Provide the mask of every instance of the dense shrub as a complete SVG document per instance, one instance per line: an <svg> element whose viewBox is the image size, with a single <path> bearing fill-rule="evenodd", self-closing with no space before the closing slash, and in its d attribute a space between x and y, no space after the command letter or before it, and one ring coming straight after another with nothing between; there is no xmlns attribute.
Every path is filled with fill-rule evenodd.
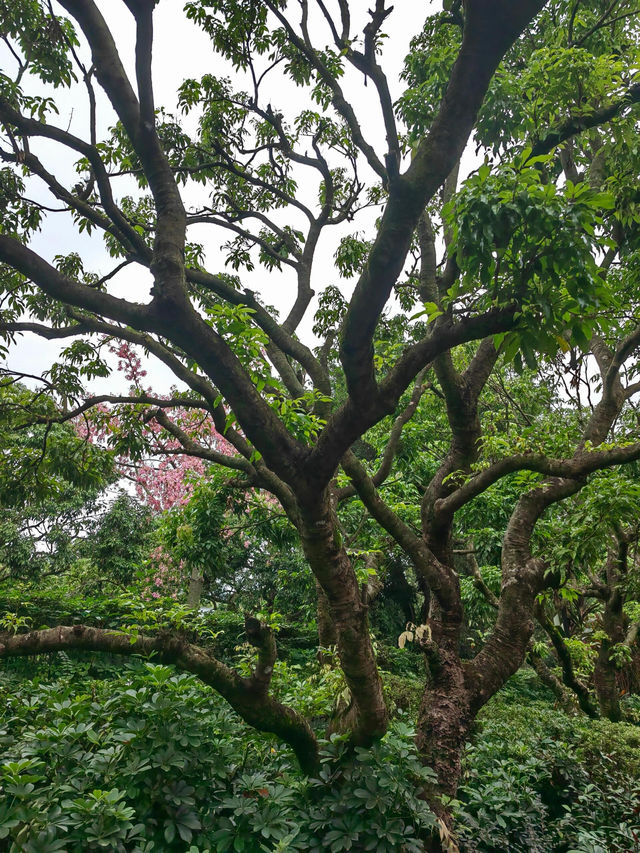
<svg viewBox="0 0 640 853"><path fill-rule="evenodd" d="M526 672L520 672L513 683L492 701L482 714L478 733L466 752L464 780L458 795L462 799L456 812L462 853L570 853L630 853L640 850L640 732L636 726L602 720L594 721L582 716L571 717L555 709L532 690Z"/></svg>
<svg viewBox="0 0 640 853"><path fill-rule="evenodd" d="M419 794L431 773L420 766L405 717L415 720L422 682L386 674L384 686L397 719L390 732L373 750L349 751L340 737L324 744L319 779L302 777L289 750L244 725L215 694L193 677L150 662L61 653L46 657L5 662L0 677L0 777L0 851L15 853L122 851L129 853L258 853L368 851L375 853L419 853L435 821ZM558 711L530 673L520 672L482 713L465 758L463 782L454 808L461 853L628 853L640 850L640 731L637 726L590 720ZM274 693L324 728L344 685L339 669L279 661L274 674ZM249 668L254 650L242 645L233 652L236 666Z"/></svg>
<svg viewBox="0 0 640 853"><path fill-rule="evenodd" d="M0 845L12 853L41 853L45 851L168 851L258 853L262 851L307 851L313 853L365 850L380 853L420 853L424 837L434 825L433 815L417 794L421 784L432 775L419 764L408 725L398 723L374 749L350 751L339 737L324 745L319 779L303 778L288 751L241 724L219 699L192 676L176 674L170 667L132 661L119 676L100 680L82 677L82 669L48 684L3 673L0 685L8 700L0 718ZM293 670L282 672L291 692L302 683Z"/></svg>

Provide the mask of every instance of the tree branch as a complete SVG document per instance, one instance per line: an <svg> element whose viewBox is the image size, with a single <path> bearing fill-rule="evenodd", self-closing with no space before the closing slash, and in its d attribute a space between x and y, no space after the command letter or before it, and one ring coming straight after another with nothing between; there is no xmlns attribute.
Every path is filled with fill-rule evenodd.
<svg viewBox="0 0 640 853"><path fill-rule="evenodd" d="M341 357L350 396L360 404L375 395L377 389L374 374L372 341L380 315L402 270L415 228L426 205L450 173L462 154L490 81L505 52L544 4L544 0L522 0L517 4L501 0L468 0L463 41L438 112L425 139L420 144L409 169L390 184L388 201L377 236L369 255L368 261L354 291L342 328Z"/></svg>
<svg viewBox="0 0 640 853"><path fill-rule="evenodd" d="M341 461L342 467L350 478L361 500L371 515L398 543L411 559L417 571L426 581L428 585L445 607L448 600L453 597L452 580L451 574L434 556L427 547L422 539L389 508L380 497L371 479L363 466L351 451L347 451Z"/></svg>
<svg viewBox="0 0 640 853"><path fill-rule="evenodd" d="M376 389L368 396L355 400L352 396L334 413L320 435L305 464L307 477L322 487L331 479L340 458L363 433L385 416L393 414L402 394L421 369L430 364L440 354L463 343L510 329L516 321L514 315L518 309L515 305L508 308L494 309L482 315L454 323L450 318L444 317L445 322L437 325L437 332L407 348Z"/></svg>
<svg viewBox="0 0 640 853"><path fill-rule="evenodd" d="M0 95L0 120L18 128L22 135L46 138L59 143L87 158L95 176L102 204L106 213L117 230L121 233L137 255L146 260L151 259L151 252L142 238L128 222L114 201L108 174L97 149L75 136L52 125L42 123L34 119L22 116L5 98Z"/></svg>
<svg viewBox="0 0 640 853"><path fill-rule="evenodd" d="M477 474L449 496L436 502L437 513L453 513L503 477L520 470L529 470L553 477L575 479L580 479L598 470L635 461L640 458L640 442L603 451L583 451L577 454L571 459L551 459L542 454L520 454L503 459Z"/></svg>
<svg viewBox="0 0 640 853"><path fill-rule="evenodd" d="M152 312L148 306L121 299L78 283L64 275L38 255L15 239L0 233L0 260L18 271L34 282L44 293L61 302L99 314L105 315L116 321L144 330L151 330Z"/></svg>
<svg viewBox="0 0 640 853"><path fill-rule="evenodd" d="M373 485L378 489L389 475L398 447L404 426L411 420L417 410L420 401L427 387L424 383L426 368L417 376L411 398L408 404L396 418L391 429L390 435L384 450L382 460L379 468L371 478ZM356 494L356 490L353 484L336 490L336 500L340 502Z"/></svg>
<svg viewBox="0 0 640 853"><path fill-rule="evenodd" d="M265 0L266 4L285 29L290 40L295 46L307 59L315 69L323 83L329 87L332 93L332 103L336 110L344 119L348 126L355 144L365 157L373 171L385 181L387 178L387 172L372 146L365 140L360 126L352 106L346 99L338 81L321 60L308 38L308 33L303 39L298 35L277 5L269 0Z"/></svg>
<svg viewBox="0 0 640 853"><path fill-rule="evenodd" d="M75 18L89 43L97 78L104 89L118 115L139 158L155 202L157 216L156 235L152 262L150 268L155 280L154 299L163 304L168 312L176 306L184 307L186 300L184 281L184 253L186 226L186 214L174 175L157 136L151 96L150 67L152 28L151 23L152 0L142 0L133 7L138 26L136 65L144 108L143 113L122 65L113 37L103 17L93 0L60 0L62 6Z"/></svg>
<svg viewBox="0 0 640 853"><path fill-rule="evenodd" d="M576 675L570 653L559 630L551 621L546 614L542 605L537 605L536 610L536 617L550 639L561 665L564 683L576 696L581 709L591 718L596 719L599 715L593 703L588 689L585 685Z"/></svg>
<svg viewBox="0 0 640 853"><path fill-rule="evenodd" d="M71 627L59 627L13 635L0 635L0 658L37 655L73 649L78 649L124 655L154 656L158 660L194 674L220 694L245 722L260 731L275 734L293 749L303 770L311 774L317 770L318 760L316 739L307 721L291 708L278 702L266 693L263 675L259 672L256 677L244 678L200 647L189 643L175 635L159 635L155 637L140 635L133 637L126 633L79 625ZM249 634L250 641L260 642L259 653L264 656L264 647L269 641L266 635L254 631Z"/></svg>
<svg viewBox="0 0 640 853"><path fill-rule="evenodd" d="M150 412L150 416L178 441L186 453L190 456L201 458L224 467L242 471L248 474L252 478L256 476L256 471L249 461L243 457L234 457L206 447L193 440L190 436L169 418L162 408L158 408L154 411Z"/></svg>
<svg viewBox="0 0 640 853"><path fill-rule="evenodd" d="M546 135L532 146L530 158L550 153L558 145L576 135L589 129L603 125L627 112L632 106L640 101L640 84L635 84L629 88L625 96L609 105L598 109L583 116L572 117L557 127L548 131Z"/></svg>

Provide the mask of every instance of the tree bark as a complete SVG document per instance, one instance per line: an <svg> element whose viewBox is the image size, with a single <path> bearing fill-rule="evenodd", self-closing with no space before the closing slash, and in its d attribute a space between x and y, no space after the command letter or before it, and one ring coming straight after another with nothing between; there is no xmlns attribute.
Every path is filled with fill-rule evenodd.
<svg viewBox="0 0 640 853"><path fill-rule="evenodd" d="M416 742L422 761L436 772L437 779L437 794L455 795L460 779L462 754L474 716L472 712L462 664L457 653L434 647L431 653L427 653L430 671L429 682L423 694L418 716ZM434 803L435 810L443 811Z"/></svg>
<svg viewBox="0 0 640 853"><path fill-rule="evenodd" d="M459 584L456 584L454 596L448 598L446 610L435 595L431 598L428 622L430 636L422 639L421 644L426 657L428 679L422 698L418 717L416 743L423 762L435 771L437 778L437 787L434 793L455 796L461 773L461 757L473 718L464 666L459 653L461 628L463 624L463 611ZM436 798L429 797L433 802L434 810L447 821L448 817L439 805ZM447 552L452 562L452 555L447 545L443 545L439 556L444 557Z"/></svg>
<svg viewBox="0 0 640 853"><path fill-rule="evenodd" d="M630 647L634 641L633 631L627 636L625 616L623 610L625 598L625 582L628 572L629 544L637 539L637 531L632 529L625 531L618 527L614 527L616 546L609 551L603 573L605 581L597 587L597 596L603 601L602 628L605 635L601 642L594 670L594 685L601 714L613 722L619 722L622 718L622 711L620 705L620 692L617 680L618 667L612 656L612 649L619 644L625 644Z"/></svg>
<svg viewBox="0 0 640 853"><path fill-rule="evenodd" d="M612 649L616 644L625 642L625 629L623 609L623 598L618 588L609 591L604 603L603 622L603 629L606 635L601 641L594 671L594 686L601 714L612 722L619 722L622 718L622 711L620 705L620 692L616 680L617 667L611 656Z"/></svg>
<svg viewBox="0 0 640 853"><path fill-rule="evenodd" d="M204 578L202 570L200 568L193 566L190 577L186 603L188 608L197 609L200 605L200 603L204 585Z"/></svg>
<svg viewBox="0 0 640 853"><path fill-rule="evenodd" d="M335 625L331 613L330 605L327 596L319 582L316 579L318 641L319 645L318 656L319 663L325 663L329 661L330 657L325 654L326 650L337 646L338 639Z"/></svg>
<svg viewBox="0 0 640 853"><path fill-rule="evenodd" d="M304 552L311 568L327 599L336 633L338 655L352 699L352 735L357 744L369 744L387 732L388 715L369 631L368 608L362 601L361 592L354 569L343 545L329 497L326 492L314 505L301 508L299 529Z"/></svg>

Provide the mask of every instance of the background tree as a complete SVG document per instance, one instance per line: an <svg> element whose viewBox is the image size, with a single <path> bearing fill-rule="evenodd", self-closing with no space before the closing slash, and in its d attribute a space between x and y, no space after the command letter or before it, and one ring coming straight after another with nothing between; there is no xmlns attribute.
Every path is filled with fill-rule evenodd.
<svg viewBox="0 0 640 853"><path fill-rule="evenodd" d="M114 479L113 457L109 451L88 445L76 433L71 424L46 423L49 419L60 417L60 411L51 393L45 390L31 391L12 377L4 377L0 382L0 443L3 449L0 459L0 504L3 508L0 541L0 576L35 579L44 575L61 573L77 558L81 535L85 533L92 513L96 511L99 497ZM44 422L34 424L34 416Z"/></svg>
<svg viewBox="0 0 640 853"><path fill-rule="evenodd" d="M148 509L125 492L121 492L88 524L87 535L80 552L95 564L100 578L123 585L130 583L132 579L132 567L139 565L148 554L150 533L153 528L152 520Z"/></svg>

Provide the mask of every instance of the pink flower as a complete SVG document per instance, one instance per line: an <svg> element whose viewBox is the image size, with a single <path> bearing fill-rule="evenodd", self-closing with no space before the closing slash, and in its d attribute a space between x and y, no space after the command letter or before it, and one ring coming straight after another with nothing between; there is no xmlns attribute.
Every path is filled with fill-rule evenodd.
<svg viewBox="0 0 640 853"><path fill-rule="evenodd" d="M153 591L152 594L151 594L154 599L160 598L160 593L156 591Z"/></svg>

